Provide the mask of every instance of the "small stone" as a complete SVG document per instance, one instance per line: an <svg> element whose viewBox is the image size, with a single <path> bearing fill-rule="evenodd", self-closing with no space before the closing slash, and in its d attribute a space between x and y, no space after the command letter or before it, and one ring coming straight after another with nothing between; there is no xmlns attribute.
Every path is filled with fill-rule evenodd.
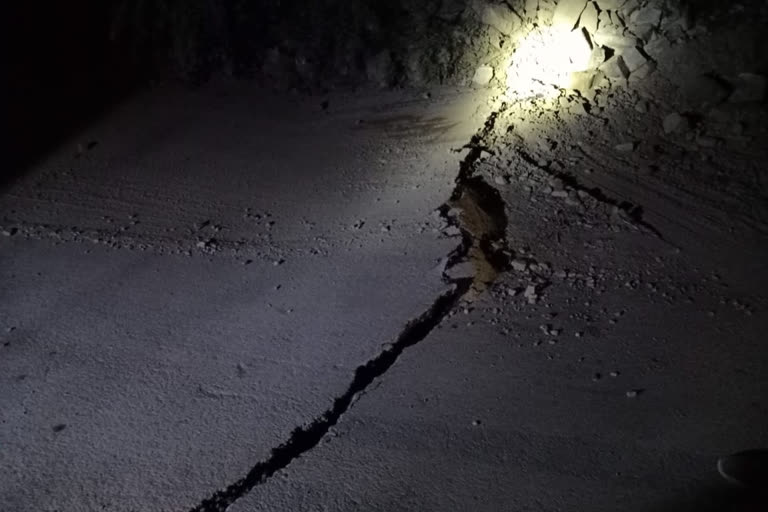
<svg viewBox="0 0 768 512"><path fill-rule="evenodd" d="M480 426L482 423L482 421L478 419L476 419L472 421L472 425L475 426Z"/></svg>
<svg viewBox="0 0 768 512"><path fill-rule="evenodd" d="M449 237L453 237L460 236L461 234L461 229L456 226L450 226L441 232L446 236Z"/></svg>
<svg viewBox="0 0 768 512"><path fill-rule="evenodd" d="M525 260L521 258L515 258L511 263L513 270L520 272L527 270L528 266L528 262Z"/></svg>
<svg viewBox="0 0 768 512"><path fill-rule="evenodd" d="M564 190L556 190L551 193L551 197L557 198L564 199L568 197L569 193L568 191Z"/></svg>
<svg viewBox="0 0 768 512"><path fill-rule="evenodd" d="M484 65L477 68L474 74L472 81L475 85L483 87L488 85L494 76L494 69L490 66Z"/></svg>
<svg viewBox="0 0 768 512"><path fill-rule="evenodd" d="M509 182L507 178L503 176L498 175L494 177L494 182L498 185L507 185Z"/></svg>
<svg viewBox="0 0 768 512"><path fill-rule="evenodd" d="M625 395L629 398L634 398L640 395L643 391L644 390L638 389L634 389L632 390L628 390Z"/></svg>
<svg viewBox="0 0 768 512"><path fill-rule="evenodd" d="M671 113L664 118L663 123L664 134L681 133L687 131L690 126L688 120L683 116L677 113Z"/></svg>
<svg viewBox="0 0 768 512"><path fill-rule="evenodd" d="M625 142L614 146L614 149L619 152L631 152L635 150L636 144L635 142Z"/></svg>
<svg viewBox="0 0 768 512"><path fill-rule="evenodd" d="M616 371L611 371L609 374L610 377L615 378L619 376L620 374L620 372Z"/></svg>

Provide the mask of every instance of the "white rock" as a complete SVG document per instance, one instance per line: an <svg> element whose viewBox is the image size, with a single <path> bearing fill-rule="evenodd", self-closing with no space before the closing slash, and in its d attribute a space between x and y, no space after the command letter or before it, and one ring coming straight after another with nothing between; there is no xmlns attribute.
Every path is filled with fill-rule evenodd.
<svg viewBox="0 0 768 512"><path fill-rule="evenodd" d="M582 12L586 6L586 0L560 0L555 8L553 16L552 25L557 28L563 27L561 28L573 29L576 25Z"/></svg>
<svg viewBox="0 0 768 512"><path fill-rule="evenodd" d="M594 2L588 2L584 10L581 15L579 22L579 26L587 30L591 34L595 34L598 29L598 22L599 16L597 8Z"/></svg>
<svg viewBox="0 0 768 512"><path fill-rule="evenodd" d="M538 295L535 285L528 285L524 292L524 296L527 300L529 304L534 304L538 299Z"/></svg>
<svg viewBox="0 0 768 512"><path fill-rule="evenodd" d="M528 263L524 259L516 258L518 259L514 259L511 263L512 268L516 271L521 272L525 271L528 267Z"/></svg>
<svg viewBox="0 0 768 512"><path fill-rule="evenodd" d="M475 72L472 80L475 85L480 86L487 86L494 77L494 69L490 66L484 65L477 68Z"/></svg>
<svg viewBox="0 0 768 512"><path fill-rule="evenodd" d="M494 182L499 185L506 185L509 183L506 177L498 175L494 177Z"/></svg>

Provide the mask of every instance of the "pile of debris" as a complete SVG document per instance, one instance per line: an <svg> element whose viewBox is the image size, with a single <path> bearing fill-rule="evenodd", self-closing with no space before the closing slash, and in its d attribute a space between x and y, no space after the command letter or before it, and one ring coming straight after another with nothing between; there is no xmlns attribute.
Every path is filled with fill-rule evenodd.
<svg viewBox="0 0 768 512"><path fill-rule="evenodd" d="M696 31L686 12L679 3L660 0L559 0L522 0L512 3L491 3L484 0L475 0L472 6L478 18L497 34L490 33L491 40L496 39L491 46L499 50L488 55L475 74L474 81L476 85L488 85L488 74L497 78L499 86L505 86L509 80L506 74L509 64L514 64L516 53L522 43L551 26L575 33L581 41L575 42L586 47L589 54L588 63L574 75L573 87L587 97L598 87L614 84L626 85L643 79L655 71L656 67L654 56L659 46L695 35Z"/></svg>
<svg viewBox="0 0 768 512"><path fill-rule="evenodd" d="M332 88L339 85L420 86L447 84L482 87L508 87L508 71L526 40L551 27L565 28L582 39L577 44L588 48L589 58L572 87L586 97L593 90L613 84L634 84L657 70L657 56L672 44L707 32L699 23L694 24L683 0L404 0L347 2L343 0L285 0L255 4L234 0L155 0L140 2L116 0L111 36L114 47L130 48L135 61L161 66L164 72L195 79L217 73L260 78L277 90Z"/></svg>

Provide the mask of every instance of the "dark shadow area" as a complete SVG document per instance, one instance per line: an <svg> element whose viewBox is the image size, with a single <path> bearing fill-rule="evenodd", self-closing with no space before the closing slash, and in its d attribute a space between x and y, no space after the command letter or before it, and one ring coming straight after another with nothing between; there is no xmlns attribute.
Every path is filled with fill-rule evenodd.
<svg viewBox="0 0 768 512"><path fill-rule="evenodd" d="M5 56L4 71L3 114L6 134L3 139L5 162L0 173L0 188L4 189L48 153L95 118L104 113L132 91L140 82L135 66L127 51L109 42L111 3L92 0L75 0L70 2L11 2L4 17Z"/></svg>
<svg viewBox="0 0 768 512"><path fill-rule="evenodd" d="M655 508L651 512L755 512L768 510L768 502L764 496L723 484L717 486L711 485L703 487L692 496L687 498L671 499Z"/></svg>

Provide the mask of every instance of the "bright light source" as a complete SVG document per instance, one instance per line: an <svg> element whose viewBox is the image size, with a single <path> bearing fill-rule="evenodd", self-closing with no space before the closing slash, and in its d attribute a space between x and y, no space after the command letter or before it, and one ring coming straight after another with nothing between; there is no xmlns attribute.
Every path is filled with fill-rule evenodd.
<svg viewBox="0 0 768 512"><path fill-rule="evenodd" d="M567 29L555 27L546 27L533 29L519 44L511 58L511 62L507 74L507 95L514 98L527 98L539 96L550 97L557 95L560 89L570 87L573 73L588 70L591 54L591 47L585 35L579 30L572 31Z"/></svg>

